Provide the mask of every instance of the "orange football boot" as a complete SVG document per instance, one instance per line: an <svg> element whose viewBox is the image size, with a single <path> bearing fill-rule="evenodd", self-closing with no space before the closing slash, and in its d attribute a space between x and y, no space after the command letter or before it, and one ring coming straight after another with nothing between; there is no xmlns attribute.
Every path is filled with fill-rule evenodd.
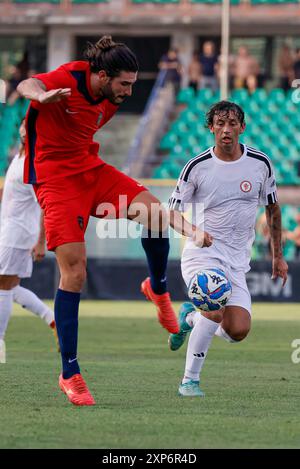
<svg viewBox="0 0 300 469"><path fill-rule="evenodd" d="M88 388L84 380L81 375L82 374L77 373L67 380L63 378L62 373L59 377L59 386L62 391L66 394L70 402L75 405L82 406L86 405L87 406L95 405L95 401L93 397L90 393Z"/></svg>
<svg viewBox="0 0 300 469"><path fill-rule="evenodd" d="M170 333L177 334L180 330L179 324L174 309L173 309L169 293L167 292L163 294L159 295L154 293L152 289L149 276L142 282L141 287L141 292L145 295L147 299L151 301L156 305L157 309L158 319L161 325Z"/></svg>

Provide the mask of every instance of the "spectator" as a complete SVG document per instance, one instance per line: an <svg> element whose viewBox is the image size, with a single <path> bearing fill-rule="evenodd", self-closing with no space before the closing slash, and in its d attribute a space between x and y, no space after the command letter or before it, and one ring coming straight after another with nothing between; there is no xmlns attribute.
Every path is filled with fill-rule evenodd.
<svg viewBox="0 0 300 469"><path fill-rule="evenodd" d="M178 55L178 50L175 48L171 48L167 53L161 57L160 61L158 66L160 70L167 70L166 78L166 82L171 82L174 86L175 93L177 94L180 88L181 81L182 67Z"/></svg>
<svg viewBox="0 0 300 469"><path fill-rule="evenodd" d="M258 86L258 84L257 77L254 75L249 75L246 79L246 87L247 89L249 94L252 95L256 90Z"/></svg>
<svg viewBox="0 0 300 469"><path fill-rule="evenodd" d="M293 78L296 79L300 79L300 49L299 47L296 51L296 55L295 60L293 66L293 70L294 74Z"/></svg>
<svg viewBox="0 0 300 469"><path fill-rule="evenodd" d="M188 77L189 79L188 86L193 88L196 95L199 85L201 76L201 66L199 60L199 55L197 51L194 51L191 61L188 68Z"/></svg>
<svg viewBox="0 0 300 469"><path fill-rule="evenodd" d="M286 234L287 239L291 240L295 243L296 247L296 251L295 256L297 259L300 259L300 211L296 216L295 220L297 223L297 224L296 228L292 231L287 231Z"/></svg>
<svg viewBox="0 0 300 469"><path fill-rule="evenodd" d="M10 76L7 82L7 94L6 98L8 104L13 105L16 100L18 99L19 95L16 89L18 85L24 78L22 75L21 71L18 66L12 66L11 69Z"/></svg>
<svg viewBox="0 0 300 469"><path fill-rule="evenodd" d="M234 88L241 88L246 86L246 80L249 75L253 75L253 76L257 77L259 73L259 65L257 61L253 56L249 54L248 48L245 46L240 46L238 52L237 56L235 57L234 66Z"/></svg>
<svg viewBox="0 0 300 469"><path fill-rule="evenodd" d="M256 222L256 233L260 235L261 240L257 242L257 246L259 255L262 259L268 259L272 258L272 252L271 239L269 227L267 221L266 214L264 211L258 218ZM287 230L283 228L282 231L282 247L284 247L288 238L288 234ZM300 237L300 229L299 231L299 239ZM299 221L300 223L300 216Z"/></svg>
<svg viewBox="0 0 300 469"><path fill-rule="evenodd" d="M279 54L278 63L279 70L280 76L280 83L279 85L283 90L287 91L290 87L292 78L293 78L293 62L294 64L293 54L290 48L287 44L283 44Z"/></svg>
<svg viewBox="0 0 300 469"><path fill-rule="evenodd" d="M267 221L265 212L263 212L257 220L256 225L256 233L261 236L260 237L260 241L257 241L257 245L259 256L263 259L270 259L271 257L271 251L270 232Z"/></svg>
<svg viewBox="0 0 300 469"><path fill-rule="evenodd" d="M218 59L218 57L215 51L215 44L211 41L206 41L203 45L203 52L200 56L200 62L202 74L200 81L200 88L210 88L214 91L216 91L218 87L218 82L216 74Z"/></svg>

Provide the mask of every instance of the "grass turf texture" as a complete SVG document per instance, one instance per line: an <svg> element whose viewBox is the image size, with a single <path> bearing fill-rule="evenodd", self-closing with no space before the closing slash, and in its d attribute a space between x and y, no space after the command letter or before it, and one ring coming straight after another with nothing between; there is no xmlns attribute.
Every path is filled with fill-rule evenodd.
<svg viewBox="0 0 300 469"><path fill-rule="evenodd" d="M0 366L1 384L0 417L0 448L300 448L299 365L291 362L292 340L300 337L300 305L284 304L254 304L252 332L247 340L239 344L229 344L215 337L202 373L202 388L207 393L204 399L177 397L177 390L184 366L186 344L178 352L170 352L167 347L167 334L157 322L152 305L146 302L86 302L81 303L79 351L81 370L97 402L96 407L78 408L70 404L57 386L60 363L51 332L43 322L16 306L6 335L7 363Z"/></svg>

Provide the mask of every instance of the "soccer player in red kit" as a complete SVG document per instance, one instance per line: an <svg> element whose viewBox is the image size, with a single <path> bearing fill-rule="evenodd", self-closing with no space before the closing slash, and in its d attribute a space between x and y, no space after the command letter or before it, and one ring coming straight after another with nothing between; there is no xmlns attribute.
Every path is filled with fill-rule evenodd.
<svg viewBox="0 0 300 469"><path fill-rule="evenodd" d="M124 99L132 94L132 87L137 78L138 65L135 55L126 45L113 42L110 36L104 36L95 44L89 44L85 54L86 60L68 63L51 72L37 75L20 83L17 91L31 102L26 118L27 137L26 142L26 158L23 181L33 184L37 197L45 215L45 226L48 249L55 251L61 278L55 301L55 318L62 356L62 373L59 378L59 386L74 405L91 405L96 404L81 374L77 359L78 313L81 292L86 276L86 254L84 235L90 216L103 217L98 207L109 202L114 208L114 217L125 217L143 224L145 234L141 239L148 260L150 275L141 285L142 291L157 307L159 321L170 333L179 332L179 327L166 285L166 271L169 248L169 240L166 234L168 225L166 214L160 203L146 188L97 157L99 145L92 140L95 132L111 119ZM146 208L140 211L134 209L137 205Z"/></svg>

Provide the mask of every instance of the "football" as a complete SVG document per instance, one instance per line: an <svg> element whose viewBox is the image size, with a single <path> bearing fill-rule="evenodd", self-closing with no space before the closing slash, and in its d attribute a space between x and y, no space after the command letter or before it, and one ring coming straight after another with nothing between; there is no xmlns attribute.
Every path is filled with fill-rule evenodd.
<svg viewBox="0 0 300 469"><path fill-rule="evenodd" d="M189 297L195 306L205 311L215 311L220 309L226 305L232 293L232 287L230 282L223 271L219 269L211 269L209 270L204 270L196 274L192 279L189 286L188 293Z"/></svg>

